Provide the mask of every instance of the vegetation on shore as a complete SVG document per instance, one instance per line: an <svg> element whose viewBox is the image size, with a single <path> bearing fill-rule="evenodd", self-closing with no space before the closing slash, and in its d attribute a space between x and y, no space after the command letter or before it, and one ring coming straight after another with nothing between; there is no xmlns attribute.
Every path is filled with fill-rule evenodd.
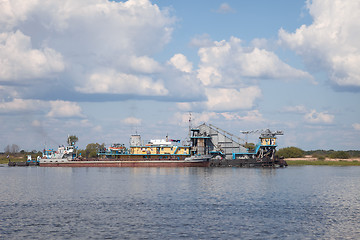
<svg viewBox="0 0 360 240"><path fill-rule="evenodd" d="M316 161L304 160L290 160L292 161L287 161L288 166L300 166L309 165L328 166L360 166L360 161L355 160L353 161L343 161L345 160L333 161L315 160Z"/></svg>
<svg viewBox="0 0 360 240"><path fill-rule="evenodd" d="M335 159L343 159L360 158L360 151L354 150L345 151L325 150L315 150L305 151L299 148L295 147L287 147L285 148L279 149L276 153L277 157L292 158L302 158L310 155L314 158L318 159L319 160L325 160L326 158Z"/></svg>
<svg viewBox="0 0 360 240"><path fill-rule="evenodd" d="M317 150L305 151L299 148L295 147L289 147L283 148L278 150L276 154L279 157L284 157L287 162L289 166L296 165L316 165L339 166L360 166L360 161L358 160L360 157L360 151L352 150L346 151L324 150Z"/></svg>
<svg viewBox="0 0 360 240"><path fill-rule="evenodd" d="M21 152L15 153L4 153L0 154L0 164L7 164L9 161L10 160L14 162L23 162L27 161L27 156L30 155L31 155L32 159L36 159L38 156L42 156L42 154L43 153L34 151L30 152L26 152L23 150L19 151Z"/></svg>
<svg viewBox="0 0 360 240"><path fill-rule="evenodd" d="M293 146L280 149L276 152L276 156L286 158L288 165L321 165L344 166L360 166L360 151L356 150L343 151L327 150L315 150L305 151L299 148ZM12 161L26 161L28 155L32 155L32 159L36 159L37 157L42 155L42 152L34 150L30 152L27 152L23 150L19 151L19 147L15 144L5 146L5 152L0 154L0 164L5 164L9 162L9 158ZM86 158L92 158L96 157L98 151L105 148L105 144L93 143L89 143L85 149L78 149L77 153ZM67 138L67 142L72 145L75 145L79 138L74 135L72 135ZM255 148L255 144L247 146L250 150Z"/></svg>

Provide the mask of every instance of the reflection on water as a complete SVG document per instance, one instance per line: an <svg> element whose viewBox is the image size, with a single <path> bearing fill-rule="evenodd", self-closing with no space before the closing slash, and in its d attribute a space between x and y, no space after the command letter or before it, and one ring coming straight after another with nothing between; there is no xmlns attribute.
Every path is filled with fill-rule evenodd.
<svg viewBox="0 0 360 240"><path fill-rule="evenodd" d="M360 187L360 167L326 167L307 166L282 169L205 168L46 168L34 167L0 168L0 179L2 184L0 190L0 239L48 239L86 239L90 238L101 239L108 238L131 239L147 238L152 239L172 239L176 238L199 239L219 238L224 239L269 239L273 238L286 239L358 239L360 235Z"/></svg>

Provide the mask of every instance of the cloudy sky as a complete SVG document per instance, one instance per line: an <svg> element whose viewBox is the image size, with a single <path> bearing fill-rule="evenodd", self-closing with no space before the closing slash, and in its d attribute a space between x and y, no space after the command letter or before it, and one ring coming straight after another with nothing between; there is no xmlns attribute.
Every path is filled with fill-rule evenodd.
<svg viewBox="0 0 360 240"><path fill-rule="evenodd" d="M79 138L78 147L85 148L86 144L94 142L110 144L116 142L128 144L130 134L140 133L143 139L163 138L168 134L171 138L186 139L190 112L193 126L206 122L245 138L241 131L262 129L283 130L285 135L279 137L279 147L295 146L305 150L318 149L332 149L339 150L360 149L360 0L282 0L272 1L262 0L244 1L196 0L140 0L118 1L96 0L66 0L62 1L40 0L0 0L0 152L9 144L16 144L26 150L39 150L65 143L68 134L76 134ZM258 135L248 135L249 141L256 141Z"/></svg>

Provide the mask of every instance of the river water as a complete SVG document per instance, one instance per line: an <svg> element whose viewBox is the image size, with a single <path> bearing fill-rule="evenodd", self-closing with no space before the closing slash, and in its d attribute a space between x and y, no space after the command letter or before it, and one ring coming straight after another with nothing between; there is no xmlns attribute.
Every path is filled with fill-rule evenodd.
<svg viewBox="0 0 360 240"><path fill-rule="evenodd" d="M316 166L290 167L283 169L219 168L66 168L8 167L0 167L0 239L360 239L360 167L338 167Z"/></svg>

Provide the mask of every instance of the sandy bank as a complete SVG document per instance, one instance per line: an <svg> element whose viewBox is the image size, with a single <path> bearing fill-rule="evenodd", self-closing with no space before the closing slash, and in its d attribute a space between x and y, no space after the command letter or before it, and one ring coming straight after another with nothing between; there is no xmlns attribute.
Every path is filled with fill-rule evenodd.
<svg viewBox="0 0 360 240"><path fill-rule="evenodd" d="M286 161L300 161L298 160L303 161L318 161L319 159L314 157L310 155L308 155L302 158L285 158ZM350 161L348 162L359 161L360 163L360 158L356 158L342 159L338 159L326 158L322 161Z"/></svg>

